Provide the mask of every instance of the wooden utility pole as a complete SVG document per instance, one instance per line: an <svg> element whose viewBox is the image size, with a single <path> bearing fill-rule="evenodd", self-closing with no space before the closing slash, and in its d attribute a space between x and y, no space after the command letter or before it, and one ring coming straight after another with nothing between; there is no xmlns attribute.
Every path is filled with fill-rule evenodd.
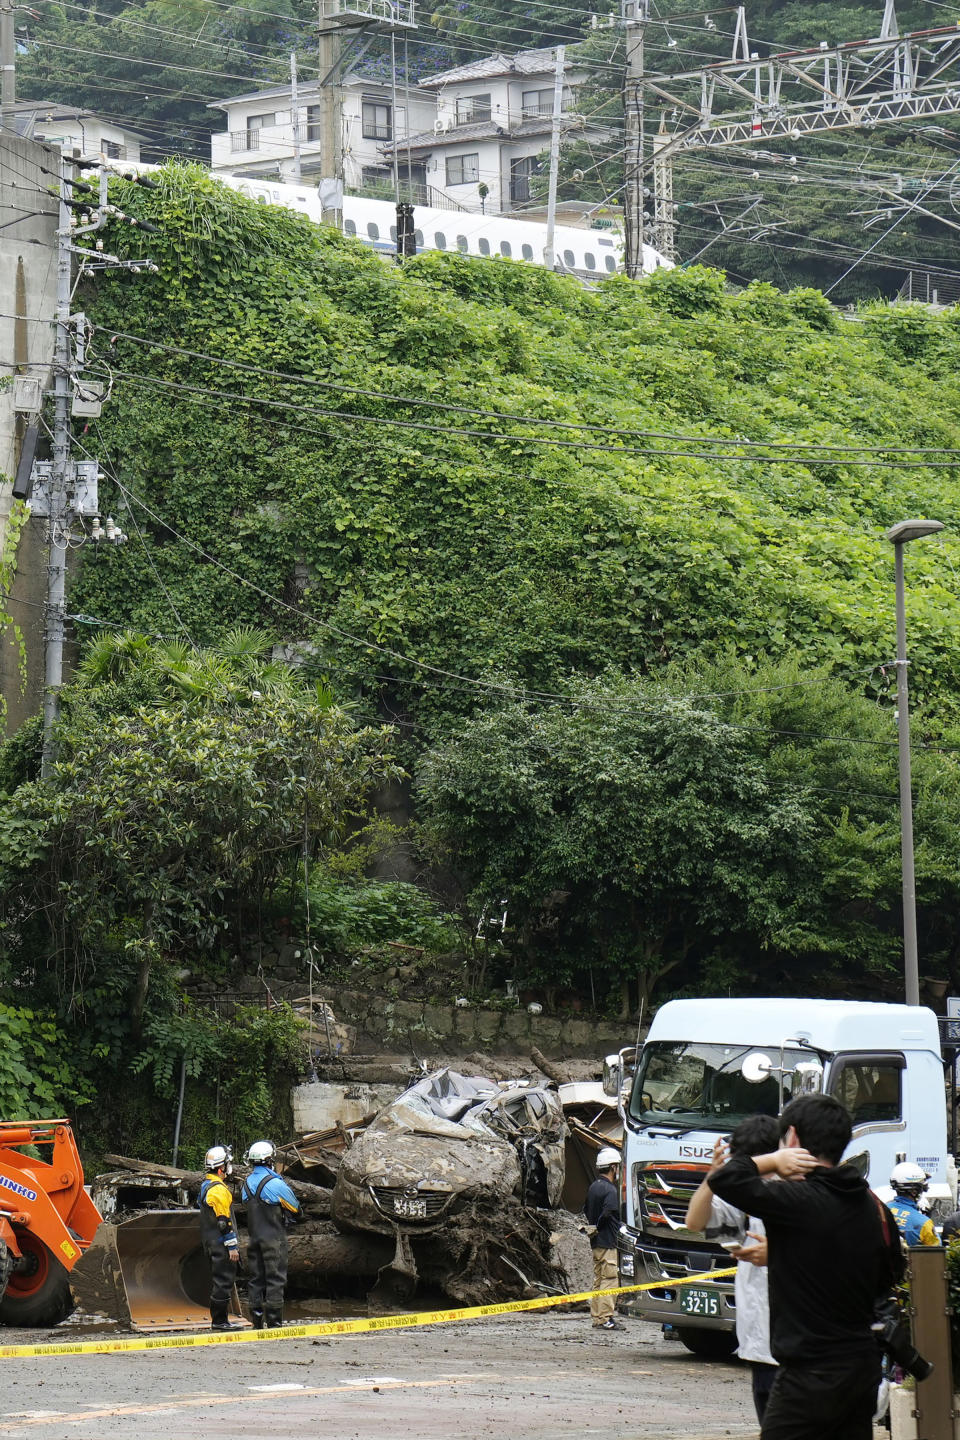
<svg viewBox="0 0 960 1440"><path fill-rule="evenodd" d="M342 116L342 84L340 72L341 30L336 19L339 9L338 0L320 0L318 53L321 156L323 170L319 190L323 220L340 228L342 223L343 163Z"/></svg>

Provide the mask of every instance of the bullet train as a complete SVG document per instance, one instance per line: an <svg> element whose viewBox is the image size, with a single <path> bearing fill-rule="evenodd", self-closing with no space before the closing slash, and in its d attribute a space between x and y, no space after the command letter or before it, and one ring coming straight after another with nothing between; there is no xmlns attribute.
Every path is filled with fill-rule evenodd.
<svg viewBox="0 0 960 1440"><path fill-rule="evenodd" d="M439 250L480 257L500 256L543 266L548 227L542 223L463 211L438 209L417 205L414 209L416 251ZM617 229L588 229L557 225L554 236L554 269L593 281L623 270L623 237ZM391 256L396 253L396 208L391 201L345 196L343 203L343 230L379 253ZM292 209L319 223L322 211L316 189L277 181L222 174L217 177L229 187L261 203ZM643 245L643 269L646 274L659 267L671 267L671 263L651 246Z"/></svg>

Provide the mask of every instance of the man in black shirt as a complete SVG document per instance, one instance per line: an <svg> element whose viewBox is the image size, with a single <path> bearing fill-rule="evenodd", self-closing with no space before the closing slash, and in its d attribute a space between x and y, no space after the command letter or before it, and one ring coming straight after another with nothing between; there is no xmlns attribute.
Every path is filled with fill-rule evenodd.
<svg viewBox="0 0 960 1440"><path fill-rule="evenodd" d="M611 1290L616 1287L618 1275L617 1258L617 1239L620 1221L620 1201L616 1182L620 1161L620 1153L612 1147L603 1147L597 1157L598 1178L589 1187L584 1205L584 1211L591 1236L596 1290ZM615 1318L615 1297L611 1295L594 1295L589 1303L594 1328L608 1331L625 1329Z"/></svg>
<svg viewBox="0 0 960 1440"><path fill-rule="evenodd" d="M903 1260L895 1222L852 1166L839 1164L852 1132L848 1112L832 1097L812 1094L790 1102L780 1118L780 1150L759 1157L737 1156L708 1179L709 1185L722 1199L763 1220L767 1232L772 1353L780 1367L765 1414L761 1440L870 1440L880 1374L880 1351L872 1329L875 1300L888 1292L903 1270ZM763 1177L775 1174L798 1183L768 1185Z"/></svg>

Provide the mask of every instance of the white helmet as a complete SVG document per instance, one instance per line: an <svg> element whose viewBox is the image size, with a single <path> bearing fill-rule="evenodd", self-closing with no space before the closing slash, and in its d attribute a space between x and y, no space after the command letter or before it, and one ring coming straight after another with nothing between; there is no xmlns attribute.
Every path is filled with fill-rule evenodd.
<svg viewBox="0 0 960 1440"><path fill-rule="evenodd" d="M276 1148L272 1141L266 1140L260 1140L250 1145L245 1157L247 1162L254 1165L265 1164L272 1160L276 1154Z"/></svg>
<svg viewBox="0 0 960 1440"><path fill-rule="evenodd" d="M928 1176L920 1166L913 1162L901 1162L896 1165L890 1175L890 1185L896 1193L918 1197L927 1187Z"/></svg>
<svg viewBox="0 0 960 1440"><path fill-rule="evenodd" d="M612 1147L605 1147L600 1150L596 1158L596 1170L602 1171L621 1163L621 1156L619 1151Z"/></svg>
<svg viewBox="0 0 960 1440"><path fill-rule="evenodd" d="M207 1150L204 1162L206 1171L214 1171L225 1167L230 1174L232 1155L232 1149L228 1146L216 1145Z"/></svg>

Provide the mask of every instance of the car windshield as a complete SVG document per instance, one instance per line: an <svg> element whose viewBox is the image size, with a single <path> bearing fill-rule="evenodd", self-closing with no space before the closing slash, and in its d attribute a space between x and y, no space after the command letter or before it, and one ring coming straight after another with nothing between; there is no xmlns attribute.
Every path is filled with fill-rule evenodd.
<svg viewBox="0 0 960 1440"><path fill-rule="evenodd" d="M749 1115L763 1113L775 1116L780 1112L781 1086L775 1067L780 1065L780 1046L717 1045L701 1042L655 1042L644 1047L632 1091L629 1112L631 1119L644 1124L659 1123L725 1133ZM789 1070L800 1060L810 1060L811 1051L785 1050L782 1064ZM787 1072L782 1081L783 1104L792 1097L793 1076ZM751 1063L743 1067L748 1056Z"/></svg>

